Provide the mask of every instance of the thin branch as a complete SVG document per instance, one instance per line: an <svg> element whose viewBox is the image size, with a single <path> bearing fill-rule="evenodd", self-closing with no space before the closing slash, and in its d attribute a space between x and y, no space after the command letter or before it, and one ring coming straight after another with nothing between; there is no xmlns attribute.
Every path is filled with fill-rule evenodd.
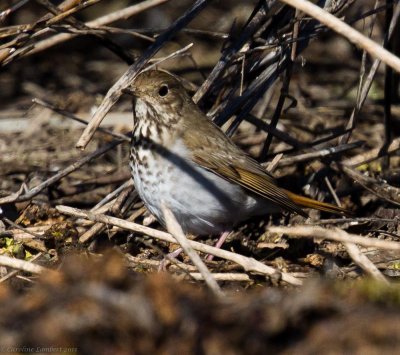
<svg viewBox="0 0 400 355"><path fill-rule="evenodd" d="M200 257L191 246L182 229L172 212L166 205L162 205L162 210L166 224L167 229L170 233L177 241L183 250L197 268L204 279L205 282L213 293L218 297L222 297L223 293L220 288L218 284Z"/></svg>
<svg viewBox="0 0 400 355"><path fill-rule="evenodd" d="M138 60L132 65L129 68L109 90L102 102L94 114L90 122L83 132L76 145L79 148L84 149L87 145L98 127L105 116L121 95L123 89L129 85L137 74L149 60L152 56L158 52L164 44L168 41L185 26L195 18L198 13L205 8L208 2L207 0L197 0L192 7L173 23L167 30L157 37L156 41L151 45L148 48Z"/></svg>
<svg viewBox="0 0 400 355"><path fill-rule="evenodd" d="M0 265L27 272L34 274L39 274L48 269L45 268L41 266L27 261L9 257L5 255L0 255Z"/></svg>
<svg viewBox="0 0 400 355"><path fill-rule="evenodd" d="M170 0L148 0L142 2L138 4L133 5L98 18L85 24L88 27L95 28L99 26L103 26L121 19L126 19L148 9L159 5ZM34 48L29 52L25 54L25 56L34 54L49 48L53 46L73 38L77 36L76 34L62 33L53 36L47 39L41 41L35 44Z"/></svg>
<svg viewBox="0 0 400 355"><path fill-rule="evenodd" d="M241 255L193 241L189 241L190 245L196 250L205 253L210 254L223 259L232 261L242 266L246 271L259 273L270 276L275 275L280 275L282 280L293 285L301 285L302 281L285 272L281 272L252 258L245 257ZM171 243L177 243L175 239L168 233L157 230L117 218L99 214L92 213L66 206L59 205L55 207L59 212L77 217L86 218L90 220L109 224L128 230L143 234L151 237L157 239Z"/></svg>
<svg viewBox="0 0 400 355"><path fill-rule="evenodd" d="M81 158L75 162L51 177L45 181L36 186L22 195L22 190L5 197L0 198L0 205L8 203L24 201L28 200L32 198L38 194L46 188L58 181L92 160L100 156L123 142L124 141L119 140L115 140L109 144L104 146L89 154Z"/></svg>
<svg viewBox="0 0 400 355"><path fill-rule="evenodd" d="M360 267L368 274L375 279L384 283L389 284L388 280L387 280L375 265L369 260L367 256L365 256L355 244L346 242L345 241L344 245L349 255L356 264Z"/></svg>
<svg viewBox="0 0 400 355"><path fill-rule="evenodd" d="M398 72L400 72L400 59L372 40L362 34L333 15L314 4L306 0L279 0L295 8L300 10L319 21L325 25L349 40L351 42L368 52L371 56L381 60L383 62Z"/></svg>
<svg viewBox="0 0 400 355"><path fill-rule="evenodd" d="M338 228L330 229L314 226L296 225L298 226L284 227L271 227L267 230L272 233L283 234L293 237L305 237L330 240L343 243L352 243L367 247L372 247L387 250L400 250L400 243L398 242L375 239L348 233Z"/></svg>

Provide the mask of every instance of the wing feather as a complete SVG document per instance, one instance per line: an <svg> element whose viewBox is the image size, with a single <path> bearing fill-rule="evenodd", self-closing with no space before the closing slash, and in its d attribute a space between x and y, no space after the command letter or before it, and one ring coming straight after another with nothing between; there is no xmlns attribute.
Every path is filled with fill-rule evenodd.
<svg viewBox="0 0 400 355"><path fill-rule="evenodd" d="M233 165L228 159L224 161L219 157L211 156L206 160L195 154L193 156L193 161L197 164L227 180L239 185L248 190L270 201L284 209L291 212L295 212L304 216L307 216L303 210L291 200L284 190L280 188L275 184L275 180L256 163L251 158L244 155L243 156L248 159L249 164L248 168L243 166L247 159L240 161L240 166Z"/></svg>

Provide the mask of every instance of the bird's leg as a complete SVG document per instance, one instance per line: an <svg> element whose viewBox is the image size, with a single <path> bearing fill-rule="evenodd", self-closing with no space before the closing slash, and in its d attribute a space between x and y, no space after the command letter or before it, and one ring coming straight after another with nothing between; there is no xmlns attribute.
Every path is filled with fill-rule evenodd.
<svg viewBox="0 0 400 355"><path fill-rule="evenodd" d="M169 253L162 259L158 268L158 270L159 272L168 270L167 269L167 267L170 262L171 259L175 259L181 254L183 250L182 248L179 248L174 251Z"/></svg>
<svg viewBox="0 0 400 355"><path fill-rule="evenodd" d="M232 231L225 231L223 232L222 232L216 244L215 245L216 248L221 248L221 247L231 232ZM213 255L208 255L206 259L208 261L212 261L214 257Z"/></svg>
<svg viewBox="0 0 400 355"><path fill-rule="evenodd" d="M170 262L170 261L175 259L182 253L183 249L180 247L175 250L165 255L158 268L158 271L167 271L166 269ZM190 234L188 234L187 237L187 239L192 240L197 236Z"/></svg>

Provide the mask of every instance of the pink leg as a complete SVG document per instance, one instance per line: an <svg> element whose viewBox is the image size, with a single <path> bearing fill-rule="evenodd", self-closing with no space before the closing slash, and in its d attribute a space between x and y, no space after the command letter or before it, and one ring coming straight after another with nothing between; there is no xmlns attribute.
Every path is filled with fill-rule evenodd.
<svg viewBox="0 0 400 355"><path fill-rule="evenodd" d="M215 246L217 248L221 248L221 247L227 238L230 233L230 231L226 231L222 233L221 233L220 237L217 242ZM212 261L214 256L212 255L208 255L206 259L208 261Z"/></svg>
<svg viewBox="0 0 400 355"><path fill-rule="evenodd" d="M171 257L172 258L174 259L180 255L182 251L182 248L179 248L174 251L170 253L167 254L160 263L158 270L159 272L168 270L167 269L167 267L170 262Z"/></svg>

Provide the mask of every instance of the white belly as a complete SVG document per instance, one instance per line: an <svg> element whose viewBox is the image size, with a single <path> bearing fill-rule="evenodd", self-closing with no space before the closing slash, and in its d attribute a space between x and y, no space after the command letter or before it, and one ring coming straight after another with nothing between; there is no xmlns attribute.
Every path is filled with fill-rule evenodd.
<svg viewBox="0 0 400 355"><path fill-rule="evenodd" d="M148 155L147 162L148 168L145 173L143 166L132 163L131 165L134 181L137 191L149 210L163 223L161 207L163 201L172 211L185 232L200 235L217 233L231 229L233 225L253 215L265 213L265 203L260 203L259 199L245 193L241 187L231 183L208 171L193 164L182 158L186 153L179 143L170 150L174 153L160 155L156 153L152 153L148 150L139 150L139 155Z"/></svg>

